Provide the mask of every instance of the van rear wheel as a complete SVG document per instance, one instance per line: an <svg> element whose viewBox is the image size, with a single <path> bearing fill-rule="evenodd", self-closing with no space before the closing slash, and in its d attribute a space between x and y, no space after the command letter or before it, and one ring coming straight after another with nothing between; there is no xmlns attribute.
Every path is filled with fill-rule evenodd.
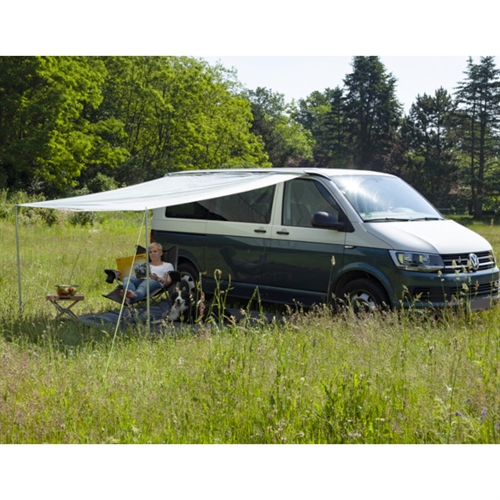
<svg viewBox="0 0 500 500"><path fill-rule="evenodd" d="M181 279L185 280L189 283L191 291L196 289L196 285L199 279L199 274L195 267L189 263L185 262L178 265L177 269L181 276Z"/></svg>
<svg viewBox="0 0 500 500"><path fill-rule="evenodd" d="M385 290L378 284L371 279L359 278L348 283L340 290L339 297L342 303L348 307L357 315L365 313L373 313L376 311L387 310L389 307L389 302Z"/></svg>

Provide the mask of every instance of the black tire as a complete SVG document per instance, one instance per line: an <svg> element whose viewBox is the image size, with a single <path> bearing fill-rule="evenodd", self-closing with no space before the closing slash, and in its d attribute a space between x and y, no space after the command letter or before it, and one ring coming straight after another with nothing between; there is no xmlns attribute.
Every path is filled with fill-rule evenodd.
<svg viewBox="0 0 500 500"><path fill-rule="evenodd" d="M189 263L185 262L179 264L177 269L181 276L181 279L185 280L189 283L191 291L195 290L199 279L199 274L195 267Z"/></svg>
<svg viewBox="0 0 500 500"><path fill-rule="evenodd" d="M389 309L389 303L387 295L385 291L379 284L372 280L363 278L359 278L352 281L343 286L338 295L342 305L349 307L355 314L372 313Z"/></svg>

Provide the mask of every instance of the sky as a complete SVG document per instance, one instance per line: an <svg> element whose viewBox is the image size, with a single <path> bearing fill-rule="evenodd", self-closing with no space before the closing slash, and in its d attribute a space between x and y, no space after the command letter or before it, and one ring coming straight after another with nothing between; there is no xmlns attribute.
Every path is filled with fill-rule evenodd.
<svg viewBox="0 0 500 500"><path fill-rule="evenodd" d="M342 56L235 56L215 57L203 57L211 66L219 62L228 69L233 68L237 70L238 79L246 88L254 90L258 87L263 87L284 95L287 101L304 99L314 91L322 92L327 88L342 87L345 76L352 72L352 57ZM467 68L468 55L463 56L381 56L381 60L387 71L397 79L396 95L407 114L417 95L434 95L436 90L442 86L452 94L457 84L465 78L464 72ZM481 57L473 57L474 63L479 63ZM496 56L496 65L500 70L500 61Z"/></svg>

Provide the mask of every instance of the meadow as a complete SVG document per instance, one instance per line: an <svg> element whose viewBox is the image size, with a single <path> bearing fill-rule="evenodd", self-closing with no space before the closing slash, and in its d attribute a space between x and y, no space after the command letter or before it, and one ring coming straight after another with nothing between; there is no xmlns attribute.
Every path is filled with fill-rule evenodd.
<svg viewBox="0 0 500 500"><path fill-rule="evenodd" d="M10 212L1 219L0 300L0 443L290 443L408 443L500 443L500 305L485 311L447 310L438 315L410 310L354 319L348 314L333 315L327 308L305 311L288 311L282 322L244 321L236 325L205 324L194 331L188 327L156 334L143 325L116 332L56 318L56 310L44 300L58 282L77 283L87 299L74 309L81 314L116 308L101 295L110 290L102 270L113 265L115 257L127 255L146 238L139 230L144 214L111 214L92 216L89 224L79 225L72 215L23 210L19 218L22 297L22 315L19 307L16 261L15 223ZM470 228L485 236L500 256L500 226L498 222L474 223L467 219Z"/></svg>

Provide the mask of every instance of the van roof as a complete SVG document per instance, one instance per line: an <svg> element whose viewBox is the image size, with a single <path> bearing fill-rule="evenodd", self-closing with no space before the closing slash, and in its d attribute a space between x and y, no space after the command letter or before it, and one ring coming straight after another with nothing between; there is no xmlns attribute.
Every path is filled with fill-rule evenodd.
<svg viewBox="0 0 500 500"><path fill-rule="evenodd" d="M275 173L292 174L315 175L331 178L330 177L346 175L362 175L391 176L391 174L369 170L347 169L323 168L303 168L295 167L293 168L259 168L241 169L237 168L231 169L218 169L196 170L174 172L165 174L165 176L184 175L210 175L216 173L234 174L235 175L251 173L262 173L277 174Z"/></svg>

